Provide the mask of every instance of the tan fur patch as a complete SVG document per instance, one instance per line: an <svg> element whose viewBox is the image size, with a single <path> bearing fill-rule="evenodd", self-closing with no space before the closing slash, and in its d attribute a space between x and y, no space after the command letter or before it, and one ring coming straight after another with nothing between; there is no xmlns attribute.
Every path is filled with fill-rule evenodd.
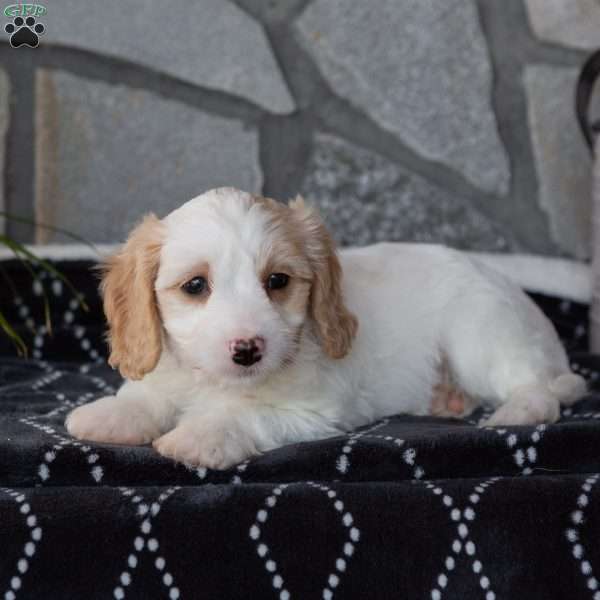
<svg viewBox="0 0 600 600"><path fill-rule="evenodd" d="M312 278L312 271L308 260L304 252L301 238L290 220L290 211L287 206L269 198L254 196L255 203L259 204L263 209L268 211L270 216L268 233L269 243L262 255L258 257L258 276L265 285L270 274L277 273L283 273L289 276L289 281L286 287L278 290L267 290L269 297L280 306L297 314L306 314Z"/></svg>
<svg viewBox="0 0 600 600"><path fill-rule="evenodd" d="M331 358L343 358L349 351L358 328L358 322L355 316L349 312L344 303L342 289L342 270L337 256L334 242L315 210L307 206L302 198L298 197L287 206L270 199L258 197L254 199L272 212L274 231L280 230L281 247L269 255L280 261L290 260L291 264L302 265L302 270L309 266L311 285L309 303L309 312L316 325L323 348ZM300 296L298 296L298 307L300 304Z"/></svg>
<svg viewBox="0 0 600 600"><path fill-rule="evenodd" d="M286 287L280 290L272 290L267 292L273 301L285 307L296 314L303 314L306 312L310 296L310 282L292 278Z"/></svg>
<svg viewBox="0 0 600 600"><path fill-rule="evenodd" d="M442 358L438 367L439 379L438 383L434 386L432 391L431 414L435 416L446 417L463 417L469 415L477 406L477 402L461 390L453 380L450 366L446 358Z"/></svg>
<svg viewBox="0 0 600 600"><path fill-rule="evenodd" d="M312 280L312 270L304 249L303 238L294 221L289 207L286 205L269 198L253 196L255 203L259 205L270 214L268 234L270 243L267 252L258 259L260 275L263 280L271 273L282 272L299 279Z"/></svg>
<svg viewBox="0 0 600 600"><path fill-rule="evenodd" d="M162 244L163 225L155 215L149 213L131 233L122 250L102 264L103 279L101 285L104 303L104 309L109 325L109 342L111 350L109 364L118 369L123 376L130 379L140 379L147 373L153 370L160 357L162 328L154 290L154 283L157 275Z"/></svg>

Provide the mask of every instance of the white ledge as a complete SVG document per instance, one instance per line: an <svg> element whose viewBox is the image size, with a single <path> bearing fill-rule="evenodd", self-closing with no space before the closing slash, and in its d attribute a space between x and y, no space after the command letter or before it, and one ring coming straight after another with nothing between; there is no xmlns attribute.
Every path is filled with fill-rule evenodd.
<svg viewBox="0 0 600 600"><path fill-rule="evenodd" d="M592 296L592 271L589 264L566 259L523 254L499 254L470 252L469 254L503 274L509 279L531 292L536 292L589 304Z"/></svg>

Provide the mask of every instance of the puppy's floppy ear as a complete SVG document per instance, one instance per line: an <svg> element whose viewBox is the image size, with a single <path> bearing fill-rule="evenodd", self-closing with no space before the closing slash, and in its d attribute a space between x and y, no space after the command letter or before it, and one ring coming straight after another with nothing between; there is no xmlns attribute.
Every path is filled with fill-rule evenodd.
<svg viewBox="0 0 600 600"><path fill-rule="evenodd" d="M143 220L130 234L126 243L119 253L109 259L101 268L103 275L101 286L104 304L104 310L109 324L110 366L118 367L122 376L131 379L140 379L147 373L153 370L157 363L161 352L161 323L154 288L154 284L158 270L162 238L163 225L155 215L149 214Z"/></svg>
<svg viewBox="0 0 600 600"><path fill-rule="evenodd" d="M301 232L305 251L310 261L313 272L313 281L310 300L310 313L317 326L323 348L329 356L336 359L344 357L349 351L358 328L357 318L345 307L342 290L342 269L336 253L334 242L320 218L314 209L306 205L302 197L298 196L288 204Z"/></svg>

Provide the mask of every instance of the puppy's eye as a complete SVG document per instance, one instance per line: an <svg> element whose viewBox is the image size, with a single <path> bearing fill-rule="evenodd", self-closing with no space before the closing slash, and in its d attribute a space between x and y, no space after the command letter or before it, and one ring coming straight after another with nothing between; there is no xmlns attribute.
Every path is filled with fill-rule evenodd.
<svg viewBox="0 0 600 600"><path fill-rule="evenodd" d="M198 276L191 279L182 285L182 290L186 293L192 295L198 295L204 293L208 288L208 283L204 277Z"/></svg>
<svg viewBox="0 0 600 600"><path fill-rule="evenodd" d="M282 273L273 273L268 276L266 283L266 288L270 290L274 290L281 289L287 286L289 279L289 275Z"/></svg>

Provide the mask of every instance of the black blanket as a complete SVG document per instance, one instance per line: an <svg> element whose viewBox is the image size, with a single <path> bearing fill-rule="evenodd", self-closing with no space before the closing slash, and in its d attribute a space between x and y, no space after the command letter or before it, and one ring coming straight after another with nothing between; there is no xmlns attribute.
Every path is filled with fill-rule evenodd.
<svg viewBox="0 0 600 600"><path fill-rule="evenodd" d="M18 359L6 338L0 344L0 599L15 599L176 598L195 599L399 599L600 599L600 393L594 393L564 413L559 423L547 426L493 429L477 428L481 411L467 421L395 416L343 437L283 447L223 472L191 470L158 456L151 448L79 443L65 433L64 416L72 407L115 391L121 379L104 364L103 322L94 279L84 262L60 265L86 297L90 311L80 309L67 288L51 275L34 280L21 266L6 262L2 270L11 283L0 283L0 306L30 344L34 358ZM539 296L535 298L554 321L571 354L574 369L587 377L593 391L600 373L600 359L586 354L586 306ZM53 335L49 336L44 324L43 290L52 308Z"/></svg>

